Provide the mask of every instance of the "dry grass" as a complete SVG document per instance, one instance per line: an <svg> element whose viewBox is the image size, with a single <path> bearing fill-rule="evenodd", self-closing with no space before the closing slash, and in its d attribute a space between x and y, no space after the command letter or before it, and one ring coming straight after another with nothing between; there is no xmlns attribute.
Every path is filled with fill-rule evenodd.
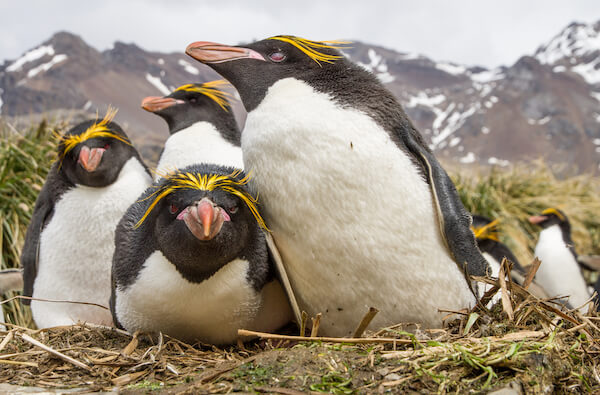
<svg viewBox="0 0 600 395"><path fill-rule="evenodd" d="M538 214L547 207L557 207L564 211L571 221L573 237L578 253L588 255L600 255L600 179L586 174L560 178L555 175L560 169L553 169L542 161L533 164L516 166L509 170L495 169L486 172L482 171L476 174L455 174L453 178L463 202L468 210L474 213L501 219L501 238L524 264L533 260L532 254L540 229L530 224L527 220L529 216Z"/></svg>

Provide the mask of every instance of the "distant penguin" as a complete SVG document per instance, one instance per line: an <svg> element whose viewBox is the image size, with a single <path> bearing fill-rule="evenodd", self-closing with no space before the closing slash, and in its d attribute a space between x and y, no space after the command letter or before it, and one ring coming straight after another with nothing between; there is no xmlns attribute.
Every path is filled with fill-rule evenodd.
<svg viewBox="0 0 600 395"><path fill-rule="evenodd" d="M268 331L276 330L292 318L287 298L269 266L267 247L262 229L265 225L258 211L256 199L245 189L248 178L242 171L229 167L202 164L184 168L154 183L128 211L118 226L115 239L116 247L113 263L113 291L111 299L111 308L116 322L129 331L162 332L188 342L200 341L213 344L233 343L237 338L237 330L241 328Z"/></svg>
<svg viewBox="0 0 600 395"><path fill-rule="evenodd" d="M227 84L223 79L199 84L187 84L179 87L166 97L146 97L142 102L142 108L163 118L168 124L170 136L166 142L157 166L157 174L199 163L211 163L238 168L243 168L242 152L240 146L240 132L228 101L229 95L226 91L217 88Z"/></svg>
<svg viewBox="0 0 600 395"><path fill-rule="evenodd" d="M28 228L21 258L21 264L24 270L24 295L42 299L94 303L106 306L110 295L110 273L114 243L115 227L127 209L151 183L151 178L139 155L122 129L112 119L116 112L109 110L104 119L84 122L72 128L61 138L58 148L58 159L53 165L36 202L31 222ZM113 323L110 310L90 305L46 302L33 300L31 306L33 317L39 328L70 324L83 321L109 325Z"/></svg>
<svg viewBox="0 0 600 395"><path fill-rule="evenodd" d="M300 307L312 316L322 312L321 333L327 336L349 336L370 306L380 309L371 326L380 327L402 322L419 322L428 327L441 327L443 314L438 309L458 310L472 306L477 302L464 274L486 275L487 263L478 250L470 225L470 217L464 208L450 179L407 117L398 101L372 74L347 60L338 50L340 42L318 42L291 36L277 36L240 47L204 42L189 44L187 54L208 65L231 82L238 91L248 115L241 139L245 168L254 170L253 186L260 194L267 224L271 228Z"/></svg>
<svg viewBox="0 0 600 395"><path fill-rule="evenodd" d="M541 260L541 264L536 274L536 280L547 292L551 296L569 296L567 305L572 308L581 306L591 297L579 266L574 244L571 238L571 227L568 219L564 212L555 208L545 209L540 215L530 217L528 221L542 227L534 254Z"/></svg>
<svg viewBox="0 0 600 395"><path fill-rule="evenodd" d="M498 277L500 265L505 257L513 263L513 271L520 273L525 273L525 270L512 252L504 243L500 242L498 234L498 219L492 220L484 216L478 215L473 215L473 220L472 229L475 235L479 249L490 266L490 275L493 277Z"/></svg>

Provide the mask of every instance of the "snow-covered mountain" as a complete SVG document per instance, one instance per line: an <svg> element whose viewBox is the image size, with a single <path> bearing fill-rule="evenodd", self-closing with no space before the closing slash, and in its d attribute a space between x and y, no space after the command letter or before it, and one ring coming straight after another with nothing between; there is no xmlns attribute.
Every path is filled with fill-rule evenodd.
<svg viewBox="0 0 600 395"><path fill-rule="evenodd" d="M594 24L572 23L530 55L523 56L514 65L488 69L432 60L419 54L401 53L373 45L356 42L345 52L349 58L374 73L399 99L411 119L423 134L436 154L444 160L468 165L473 163L503 166L519 160L529 160L544 156L551 162L565 162L587 171L599 171L600 155L600 21ZM140 101L144 96L162 94L184 83L210 80L218 77L212 70L191 60L182 53L163 54L146 51L132 44L116 43L112 49L99 53L76 36L62 31L16 60L6 61L0 67L0 114L14 116L41 112L61 108L74 108L94 112L99 108L101 113L109 103L121 108L116 120L126 124L136 143L153 148L166 136L165 126L160 120L138 108ZM235 109L241 121L245 116L239 103Z"/></svg>

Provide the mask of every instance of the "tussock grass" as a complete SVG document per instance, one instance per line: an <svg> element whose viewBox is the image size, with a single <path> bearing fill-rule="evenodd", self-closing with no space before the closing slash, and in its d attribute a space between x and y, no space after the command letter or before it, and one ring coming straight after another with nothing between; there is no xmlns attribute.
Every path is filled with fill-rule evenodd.
<svg viewBox="0 0 600 395"><path fill-rule="evenodd" d="M482 171L474 174L456 174L452 177L457 187L460 196L467 209L473 213L500 219L501 240L511 248L523 265L527 265L533 258L532 254L541 228L532 225L526 220L529 216L538 214L546 208L555 207L565 211L571 223L573 240L578 254L593 255L600 254L600 179L584 174L561 178L557 177L558 169L554 169L541 161L528 165L518 165L509 170L495 169L486 172Z"/></svg>
<svg viewBox="0 0 600 395"><path fill-rule="evenodd" d="M56 140L47 121L43 121L24 130L17 130L9 124L0 122L0 223L1 254L0 269L19 267L19 260L27 227L30 221L36 198L43 185L51 164L55 157ZM23 326L32 326L31 316L28 308L24 308L18 301L13 301L4 306L4 310L7 321ZM65 124L56 124L59 128ZM3 295L7 298L15 295Z"/></svg>

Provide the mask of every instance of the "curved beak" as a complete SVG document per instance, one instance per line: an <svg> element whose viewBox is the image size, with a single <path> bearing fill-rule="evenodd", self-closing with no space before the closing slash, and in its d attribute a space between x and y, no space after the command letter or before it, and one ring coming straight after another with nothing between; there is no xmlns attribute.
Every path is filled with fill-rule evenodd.
<svg viewBox="0 0 600 395"><path fill-rule="evenodd" d="M200 41L187 45L186 54L203 63L219 63L241 59L255 59L265 61L264 57L260 54L252 49L241 47L234 47L216 43Z"/></svg>
<svg viewBox="0 0 600 395"><path fill-rule="evenodd" d="M106 150L103 148L94 148L90 149L88 146L83 146L80 151L79 155L78 162L86 171L91 172L95 171L99 165L101 161L103 154Z"/></svg>
<svg viewBox="0 0 600 395"><path fill-rule="evenodd" d="M529 222L533 224L538 224L548 219L548 218L549 217L537 215L539 216L532 216L528 218Z"/></svg>
<svg viewBox="0 0 600 395"><path fill-rule="evenodd" d="M177 104L183 104L185 101L167 97L159 97L151 96L143 99L141 105L144 110L151 112L156 112L168 108Z"/></svg>
<svg viewBox="0 0 600 395"><path fill-rule="evenodd" d="M204 198L196 204L188 206L183 214L182 218L188 228L193 235L200 240L205 241L213 239L220 231L224 222L230 219L223 210L217 206L208 198Z"/></svg>

